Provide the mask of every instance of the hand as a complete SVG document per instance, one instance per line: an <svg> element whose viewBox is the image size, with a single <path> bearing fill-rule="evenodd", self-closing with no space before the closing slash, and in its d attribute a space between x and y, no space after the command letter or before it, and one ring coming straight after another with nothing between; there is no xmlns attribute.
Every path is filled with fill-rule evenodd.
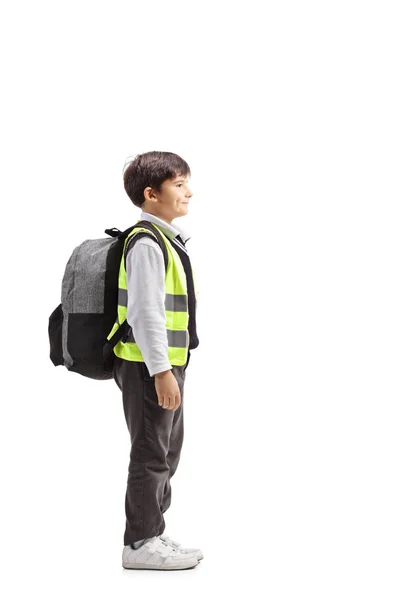
<svg viewBox="0 0 400 600"><path fill-rule="evenodd" d="M157 393L159 405L166 409L172 410L176 410L179 406L181 402L180 390L176 379L171 369L170 370L155 374L155 388Z"/></svg>

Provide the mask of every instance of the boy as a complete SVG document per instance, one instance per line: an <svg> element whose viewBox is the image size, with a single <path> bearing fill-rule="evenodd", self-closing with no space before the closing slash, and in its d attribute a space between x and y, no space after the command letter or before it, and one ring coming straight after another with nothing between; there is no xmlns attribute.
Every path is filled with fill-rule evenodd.
<svg viewBox="0 0 400 600"><path fill-rule="evenodd" d="M165 527L163 514L171 504L171 479L178 466L183 439L183 402L185 373L190 357L190 350L198 346L195 317L196 303L193 275L185 244L189 238L183 229L171 224L172 220L188 213L189 200L192 195L187 182L190 172L188 164L176 154L165 152L149 152L137 156L124 171L124 187L133 204L143 209L139 219L151 221L161 232L168 247L169 263L166 273L163 253L156 239L148 236L140 237L126 254L127 318L130 329L124 341L124 358L115 355L114 378L122 393L125 417L131 438L131 450L125 503L126 521L122 562L124 568L138 568L171 570L193 568L203 556L199 549L186 549L163 534ZM176 323L187 323L186 330Z"/></svg>

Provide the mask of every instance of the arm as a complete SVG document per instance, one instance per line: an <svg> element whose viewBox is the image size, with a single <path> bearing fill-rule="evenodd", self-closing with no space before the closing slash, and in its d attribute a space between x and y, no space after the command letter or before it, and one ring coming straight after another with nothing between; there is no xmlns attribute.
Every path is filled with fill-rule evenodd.
<svg viewBox="0 0 400 600"><path fill-rule="evenodd" d="M172 369L168 356L168 342L165 319L165 268L163 254L158 244L150 238L140 238L127 254L126 261L128 295L127 320L132 329L136 342L140 349L151 376L155 375L164 376Z"/></svg>

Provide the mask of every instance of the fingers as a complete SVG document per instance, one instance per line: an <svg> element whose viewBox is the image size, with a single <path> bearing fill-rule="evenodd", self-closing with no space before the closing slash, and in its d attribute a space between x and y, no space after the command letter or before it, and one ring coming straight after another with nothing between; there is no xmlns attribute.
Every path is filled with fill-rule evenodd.
<svg viewBox="0 0 400 600"><path fill-rule="evenodd" d="M180 394L177 395L173 397L164 395L161 399L159 397L158 404L161 406L165 409L172 410L176 410L179 406L181 401L180 396Z"/></svg>
<svg viewBox="0 0 400 600"><path fill-rule="evenodd" d="M169 396L165 395L162 398L161 402L159 402L160 406L161 406L165 409L170 409L170 403L171 401Z"/></svg>

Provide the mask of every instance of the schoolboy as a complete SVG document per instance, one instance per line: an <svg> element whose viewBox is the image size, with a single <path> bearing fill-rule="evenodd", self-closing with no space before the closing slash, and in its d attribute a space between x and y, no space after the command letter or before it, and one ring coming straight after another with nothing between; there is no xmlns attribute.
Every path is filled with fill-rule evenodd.
<svg viewBox="0 0 400 600"><path fill-rule="evenodd" d="M186 282L187 294L171 297L165 293L166 273L163 252L155 239L148 236L140 237L126 255L127 319L130 329L126 341L135 341L144 360L138 361L115 357L114 378L123 395L124 412L131 439L131 447L125 503L126 523L122 561L123 567L171 570L193 568L204 557L200 549L184 549L181 544L164 535L165 523L163 515L171 503L171 479L178 466L183 439L183 404L185 373L190 357L190 351L199 345L196 329L196 301L193 277L186 244L189 237L186 231L171 222L175 219L187 215L192 193L188 185L191 170L185 160L173 153L155 151L137 155L124 171L124 187L133 204L143 209L139 219L151 221L164 235L171 250L170 257L177 262ZM166 310L188 311L187 332L167 330ZM172 365L168 356L168 349L183 342L188 351L185 365ZM183 305L170 307L171 300ZM167 274L177 273L176 269Z"/></svg>

